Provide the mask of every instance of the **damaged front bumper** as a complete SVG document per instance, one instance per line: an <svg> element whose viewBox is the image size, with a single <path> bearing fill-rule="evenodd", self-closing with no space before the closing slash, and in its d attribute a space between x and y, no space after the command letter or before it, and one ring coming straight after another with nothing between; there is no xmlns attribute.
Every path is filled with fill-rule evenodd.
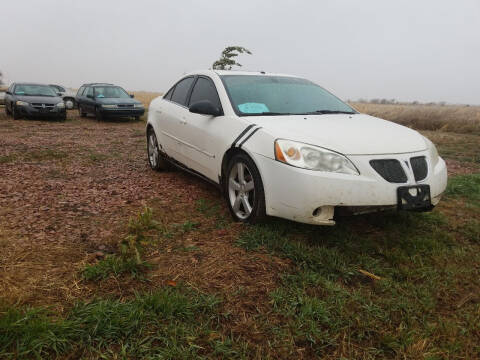
<svg viewBox="0 0 480 360"><path fill-rule="evenodd" d="M361 175L351 175L327 172L314 171L292 167L261 155L254 156L261 173L265 191L266 211L268 215L284 218L304 223L322 225L335 225L334 215L351 213L356 214L393 209L424 211L430 210L439 202L447 183L447 169L444 161L440 158L433 165L427 150L415 153L384 155L358 155L349 157L359 170ZM370 164L371 159L388 158L398 159L404 164L405 160L415 156L426 156L428 165L428 175L423 181L415 181L413 174L408 174L408 180L403 183L390 183L376 172ZM403 197L408 198L405 194L409 188L420 188L425 190L428 186L428 193L411 191L413 200L408 204L399 196L399 187L407 190L400 190ZM408 166L403 169L408 173Z"/></svg>

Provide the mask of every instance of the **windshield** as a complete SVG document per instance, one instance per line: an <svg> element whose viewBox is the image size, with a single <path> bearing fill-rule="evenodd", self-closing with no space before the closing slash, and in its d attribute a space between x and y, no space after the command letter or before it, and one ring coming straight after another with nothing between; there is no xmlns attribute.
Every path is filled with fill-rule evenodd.
<svg viewBox="0 0 480 360"><path fill-rule="evenodd" d="M54 90L49 86L45 85L26 85L20 84L15 86L15 92L14 90L15 95L30 96L41 96L54 97L58 96Z"/></svg>
<svg viewBox="0 0 480 360"><path fill-rule="evenodd" d="M278 76L234 75L225 75L221 77L229 95L233 107L236 113L241 116L256 115L280 115L315 114L338 113L356 113L355 110L321 87L307 80L299 78Z"/></svg>
<svg viewBox="0 0 480 360"><path fill-rule="evenodd" d="M119 87L111 86L106 86L104 87L95 87L94 89L96 98L130 98L130 95L123 89Z"/></svg>

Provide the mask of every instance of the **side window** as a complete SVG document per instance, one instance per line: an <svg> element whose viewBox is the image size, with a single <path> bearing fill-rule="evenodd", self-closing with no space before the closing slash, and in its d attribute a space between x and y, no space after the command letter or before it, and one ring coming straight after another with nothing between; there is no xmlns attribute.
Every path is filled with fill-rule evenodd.
<svg viewBox="0 0 480 360"><path fill-rule="evenodd" d="M210 79L199 77L193 89L190 100L189 104L191 104L203 100L208 100L216 106L221 107L221 105L218 94L216 88L214 84Z"/></svg>
<svg viewBox="0 0 480 360"><path fill-rule="evenodd" d="M85 88L82 86L82 88L81 86L77 92L76 96L82 96L82 94Z"/></svg>
<svg viewBox="0 0 480 360"><path fill-rule="evenodd" d="M60 86L56 86L57 90L60 92L65 92L66 91L65 88L64 88Z"/></svg>
<svg viewBox="0 0 480 360"><path fill-rule="evenodd" d="M171 100L171 97L173 92L175 88L175 86L173 86L167 93L164 97L164 99Z"/></svg>
<svg viewBox="0 0 480 360"><path fill-rule="evenodd" d="M89 96L89 95L93 96L93 88L91 87L87 87L85 93L84 91L85 95L83 96Z"/></svg>
<svg viewBox="0 0 480 360"><path fill-rule="evenodd" d="M171 101L172 101L181 105L186 106L187 104L186 105L187 96L194 79L193 77L189 77L184 79L177 84L176 84L175 88L171 97Z"/></svg>

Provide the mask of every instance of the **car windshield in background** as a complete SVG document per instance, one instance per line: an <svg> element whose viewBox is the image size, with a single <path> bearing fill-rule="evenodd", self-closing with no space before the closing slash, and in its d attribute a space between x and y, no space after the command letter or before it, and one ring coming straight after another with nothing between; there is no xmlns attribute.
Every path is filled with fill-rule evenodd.
<svg viewBox="0 0 480 360"><path fill-rule="evenodd" d="M126 91L119 87L110 86L106 86L104 87L95 87L95 97L98 98L130 98L129 94Z"/></svg>
<svg viewBox="0 0 480 360"><path fill-rule="evenodd" d="M356 113L355 110L333 95L321 87L307 80L293 77L275 76L237 75L223 75L221 77L229 95L233 107L238 115L242 116L265 115L294 115L325 114L345 113L350 114Z"/></svg>
<svg viewBox="0 0 480 360"><path fill-rule="evenodd" d="M30 96L41 96L54 97L58 96L55 92L50 86L42 85L21 85L21 84L15 86L15 92L14 90L15 95Z"/></svg>

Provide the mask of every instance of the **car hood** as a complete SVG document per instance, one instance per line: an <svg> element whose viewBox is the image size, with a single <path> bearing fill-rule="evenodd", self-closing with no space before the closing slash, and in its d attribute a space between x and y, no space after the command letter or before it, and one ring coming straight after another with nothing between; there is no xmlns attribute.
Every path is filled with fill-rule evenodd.
<svg viewBox="0 0 480 360"><path fill-rule="evenodd" d="M18 100L30 103L35 103L52 104L56 104L63 101L61 97L38 96L25 96L15 95L15 99Z"/></svg>
<svg viewBox="0 0 480 360"><path fill-rule="evenodd" d="M141 102L132 98L96 98L96 102L102 104L140 104Z"/></svg>
<svg viewBox="0 0 480 360"><path fill-rule="evenodd" d="M323 147L348 155L362 155L404 153L422 151L427 148L424 138L418 132L411 129L389 121L363 114L326 114L324 115L258 116L248 118L254 123L261 126L276 138L282 138L306 143Z"/></svg>

